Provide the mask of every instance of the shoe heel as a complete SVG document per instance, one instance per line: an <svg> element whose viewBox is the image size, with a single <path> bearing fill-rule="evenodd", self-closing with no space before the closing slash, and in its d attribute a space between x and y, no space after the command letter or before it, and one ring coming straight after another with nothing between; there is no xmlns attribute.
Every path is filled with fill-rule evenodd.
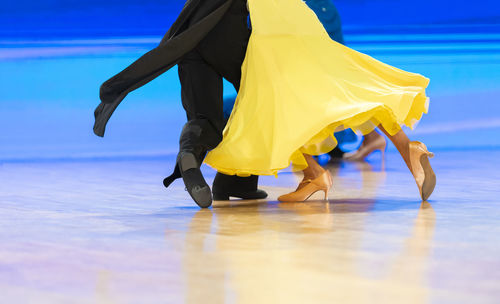
<svg viewBox="0 0 500 304"><path fill-rule="evenodd" d="M180 154L178 164L179 162L180 170L184 172L190 169L195 169L199 167L197 161L195 157L192 153L184 152Z"/></svg>
<svg viewBox="0 0 500 304"><path fill-rule="evenodd" d="M322 175L309 182L305 185L299 189L295 191L277 198L281 202L301 202L313 200L327 200L329 190L332 184L332 179L330 173L326 170ZM321 196L321 192L323 192L324 196Z"/></svg>
<svg viewBox="0 0 500 304"><path fill-rule="evenodd" d="M422 154L424 154L430 158L432 158L434 157L434 153L428 151L428 149L424 143L420 142L413 142L418 148Z"/></svg>
<svg viewBox="0 0 500 304"><path fill-rule="evenodd" d="M312 193L307 197L304 199L299 201L305 201L303 202L310 201L315 201L328 200L328 190L322 189L318 189L318 190ZM323 195L321 195L321 192L323 192Z"/></svg>

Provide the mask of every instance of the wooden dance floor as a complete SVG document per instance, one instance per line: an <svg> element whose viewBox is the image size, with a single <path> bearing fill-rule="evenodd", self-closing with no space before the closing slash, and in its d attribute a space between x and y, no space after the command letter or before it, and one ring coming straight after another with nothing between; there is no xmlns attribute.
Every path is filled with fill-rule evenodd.
<svg viewBox="0 0 500 304"><path fill-rule="evenodd" d="M180 180L167 192L160 183L173 164L173 159L101 160L27 162L10 162L0 164L0 303L469 303L500 303L500 150L473 151L437 151L432 163L438 176L438 187L429 202L420 203L416 185L397 154L389 153L384 165L376 154L366 163L340 163L328 165L336 181L328 202L278 203L276 197L294 188L300 177L289 172L261 179L261 186L271 194L268 200L215 202L213 208L202 211L191 201ZM214 175L210 168L203 168L211 181Z"/></svg>

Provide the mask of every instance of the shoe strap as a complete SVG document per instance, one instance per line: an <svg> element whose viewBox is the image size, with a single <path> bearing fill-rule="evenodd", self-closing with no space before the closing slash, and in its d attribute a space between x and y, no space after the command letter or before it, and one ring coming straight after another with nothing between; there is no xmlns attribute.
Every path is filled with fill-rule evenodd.
<svg viewBox="0 0 500 304"><path fill-rule="evenodd" d="M310 179L306 179L308 180L301 181L299 184L299 186L303 184L308 184L312 182L314 180Z"/></svg>

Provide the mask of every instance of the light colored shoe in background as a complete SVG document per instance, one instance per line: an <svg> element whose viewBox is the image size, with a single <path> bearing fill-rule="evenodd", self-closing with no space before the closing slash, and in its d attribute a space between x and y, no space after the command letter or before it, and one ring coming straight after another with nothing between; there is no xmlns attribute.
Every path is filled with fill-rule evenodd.
<svg viewBox="0 0 500 304"><path fill-rule="evenodd" d="M365 137L362 144L358 150L349 153L345 153L343 157L344 160L355 161L362 161L371 154L375 151L379 150L381 153L383 159L387 147L387 143L384 137L375 131L374 131Z"/></svg>

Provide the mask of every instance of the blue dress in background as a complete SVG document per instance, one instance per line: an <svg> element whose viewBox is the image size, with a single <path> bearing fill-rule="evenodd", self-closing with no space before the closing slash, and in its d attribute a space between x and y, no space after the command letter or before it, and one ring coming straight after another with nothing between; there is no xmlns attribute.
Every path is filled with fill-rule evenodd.
<svg viewBox="0 0 500 304"><path fill-rule="evenodd" d="M318 18L322 24L325 28L331 38L335 41L339 43L344 44L344 40L343 36L341 19L337 9L331 0L306 0L305 2L316 14Z"/></svg>

